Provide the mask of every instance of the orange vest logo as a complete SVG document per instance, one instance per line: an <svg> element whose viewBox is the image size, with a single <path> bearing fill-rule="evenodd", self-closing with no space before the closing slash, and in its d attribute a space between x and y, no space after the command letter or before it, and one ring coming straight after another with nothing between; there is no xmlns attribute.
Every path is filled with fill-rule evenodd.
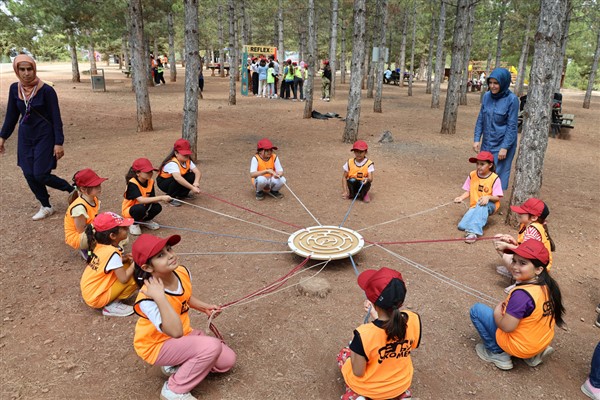
<svg viewBox="0 0 600 400"><path fill-rule="evenodd" d="M189 308L190 308L187 300L184 300L181 304L181 309L180 314L184 314L184 313L188 312Z"/></svg>
<svg viewBox="0 0 600 400"><path fill-rule="evenodd" d="M392 358L408 357L410 354L412 346L413 346L414 340L410 339L411 340L395 341L387 344L383 347L378 350L379 356L378 363L381 364L385 359Z"/></svg>

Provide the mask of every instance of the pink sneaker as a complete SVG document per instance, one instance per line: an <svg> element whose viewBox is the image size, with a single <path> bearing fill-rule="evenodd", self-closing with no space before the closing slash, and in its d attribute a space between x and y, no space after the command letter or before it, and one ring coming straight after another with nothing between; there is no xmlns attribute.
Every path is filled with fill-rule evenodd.
<svg viewBox="0 0 600 400"><path fill-rule="evenodd" d="M363 197L363 199L362 199L364 203L369 203L371 201L370 198L369 194L367 192Z"/></svg>
<svg viewBox="0 0 600 400"><path fill-rule="evenodd" d="M581 387L581 391L587 396L592 399L596 400L600 400L600 388L595 388L595 387L591 385L589 378L588 378Z"/></svg>

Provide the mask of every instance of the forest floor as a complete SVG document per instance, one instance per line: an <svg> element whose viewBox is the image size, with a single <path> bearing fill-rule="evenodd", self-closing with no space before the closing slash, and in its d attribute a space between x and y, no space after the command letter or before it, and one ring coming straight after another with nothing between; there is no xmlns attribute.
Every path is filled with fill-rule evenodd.
<svg viewBox="0 0 600 400"><path fill-rule="evenodd" d="M500 301L508 282L494 271L500 260L489 240L469 245L461 241L365 247L354 259L359 270L386 266L401 270L408 287L406 307L422 315L423 334L420 348L413 352L414 374L412 389L416 399L584 399L579 388L589 371L591 354L600 335L594 310L600 299L600 212L597 201L600 184L600 98L596 95L589 110L581 108L584 92L563 90L563 111L577 116L568 140L550 138L545 158L541 196L550 206L549 228L557 245L553 274L561 286L566 310L566 329L557 328L553 345L557 351L535 369L516 359L514 370L503 372L481 361L473 350L479 338L469 319L469 309L478 299L449 285L451 279ZM351 156L350 145L342 143L344 121L301 119L305 103L238 96L236 106L227 105L229 80L207 75L204 99L200 101L198 146L202 194L191 200L194 204L264 226L251 225L187 205L179 208L166 207L156 221L176 228L161 228L158 235L181 234L184 239L174 248L193 275L195 296L221 305L242 297L281 277L303 260L287 250L287 237L299 227L317 225L302 204L323 224L340 225L352 202L341 199L342 164ZM17 133L6 143L7 153L0 160L0 315L1 399L157 399L164 380L157 368L144 363L134 352L132 345L136 317L111 318L87 307L80 297L79 280L85 265L78 254L63 243L63 215L67 206L65 194L51 191L55 215L38 223L30 219L39 207L16 164ZM363 300L350 259L330 262L319 274L333 289L325 299L301 295L294 284L320 270L316 267L287 281L288 289L224 311L215 324L238 356L237 365L227 374L211 375L192 392L201 399L339 399L344 387L335 359L363 318ZM432 109L423 82L416 82L412 97L407 96L407 87L383 86L383 114L372 113L373 99L363 98L359 137L367 141L376 170L370 204L355 202L343 226L360 232L368 241L410 241L461 238L456 226L466 207L448 203L462 192L461 187L473 165L468 162L479 104L478 93L468 93L468 105L460 108L456 135L439 135L443 109ZM70 82L70 64L39 65L40 78L53 82L59 98L65 130L65 154L56 173L69 180L78 169L90 167L109 180L103 185L101 211L120 211L126 173L134 158L147 157L157 166L181 135L184 71L180 68L177 82L150 88L154 132L136 133L135 99L128 79L115 67L106 67L107 92L91 92L90 76L82 76L83 83ZM284 188L285 199L256 202L248 173L257 140L266 136L276 144L292 193ZM338 86L336 98L328 103L315 99L314 109L322 113L333 112L346 116L348 84ZM492 216L484 236L517 232L504 223L511 191L507 192L499 215ZM0 71L0 120L4 119L8 89L15 77L10 67ZM398 259L399 255L443 275L442 281ZM206 327L206 317L193 311L192 324L201 330ZM378 137L389 129L395 142L378 145ZM233 235L229 237L186 231L179 228ZM255 215L211 196L260 213ZM270 251L279 254L241 254Z"/></svg>

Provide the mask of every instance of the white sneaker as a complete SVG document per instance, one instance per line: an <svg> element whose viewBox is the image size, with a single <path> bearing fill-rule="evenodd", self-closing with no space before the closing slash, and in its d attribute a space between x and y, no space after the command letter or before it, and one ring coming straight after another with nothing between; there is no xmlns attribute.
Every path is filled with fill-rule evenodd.
<svg viewBox="0 0 600 400"><path fill-rule="evenodd" d="M134 224L129 226L129 233L133 235L140 235L142 234L140 226L136 224Z"/></svg>
<svg viewBox="0 0 600 400"><path fill-rule="evenodd" d="M554 353L555 350L550 346L548 346L540 353L530 358L524 359L523 359L527 365L531 367L535 367L542 363L544 358Z"/></svg>
<svg viewBox="0 0 600 400"><path fill-rule="evenodd" d="M44 219L54 214L55 210L51 207L47 207L41 206L40 210L31 218L36 221Z"/></svg>
<svg viewBox="0 0 600 400"><path fill-rule="evenodd" d="M165 377L169 377L172 375L176 373L179 368L179 366L161 366L160 368L163 375L167 376Z"/></svg>
<svg viewBox="0 0 600 400"><path fill-rule="evenodd" d="M504 265L500 265L496 267L496 272L501 275L510 278L512 278L512 275Z"/></svg>
<svg viewBox="0 0 600 400"><path fill-rule="evenodd" d="M148 221L146 221L146 225L145 225L148 229L153 230L158 230L160 227L160 225L156 222L152 220Z"/></svg>
<svg viewBox="0 0 600 400"><path fill-rule="evenodd" d="M189 393L178 394L171 391L168 386L168 382L165 382L163 386L161 391L160 398L162 400L197 400L197 398L193 396L188 392Z"/></svg>
<svg viewBox="0 0 600 400"><path fill-rule="evenodd" d="M505 352L499 353L493 353L486 348L482 343L478 343L475 348L478 356L483 360L487 362L493 363L497 368L504 370L509 370L513 368L513 364L510 355Z"/></svg>
<svg viewBox="0 0 600 400"><path fill-rule="evenodd" d="M103 308L102 312L104 316L112 316L121 317L128 316L134 313L133 307L125 304L118 301L114 301Z"/></svg>

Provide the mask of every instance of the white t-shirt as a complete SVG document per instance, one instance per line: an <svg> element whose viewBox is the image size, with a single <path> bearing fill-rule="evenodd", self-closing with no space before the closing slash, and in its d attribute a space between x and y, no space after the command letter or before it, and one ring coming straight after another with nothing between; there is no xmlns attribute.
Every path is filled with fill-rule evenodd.
<svg viewBox="0 0 600 400"><path fill-rule="evenodd" d="M175 162L171 161L164 165L163 170L165 172L171 174L176 173L180 173L179 165ZM189 161L190 165L190 170L194 169L196 166L191 160Z"/></svg>
<svg viewBox="0 0 600 400"><path fill-rule="evenodd" d="M357 167L361 167L365 165L367 162L368 160L369 159L365 157L361 163L357 162L355 158L354 162ZM344 164L343 168L345 172L349 172L349 168L348 161ZM368 168L368 172L370 173L374 172L374 164L371 164Z"/></svg>
<svg viewBox="0 0 600 400"><path fill-rule="evenodd" d="M252 157L251 162L250 173L253 173L258 171L258 161L256 157ZM274 167L275 171L279 173L283 172L283 169L281 165L279 156L277 156L275 160Z"/></svg>
<svg viewBox="0 0 600 400"><path fill-rule="evenodd" d="M161 315L159 309L157 305L154 301L142 301L140 304L140 309L148 318L151 321L158 331L162 333L162 331L160 328L162 321ZM174 291L170 291L165 288L165 292L174 295L179 295L183 293L183 289L180 281L178 279L178 288Z"/></svg>
<svg viewBox="0 0 600 400"><path fill-rule="evenodd" d="M123 267L123 264L121 256L120 256L116 253L114 253L109 260L105 268L106 271L109 271L117 269Z"/></svg>

